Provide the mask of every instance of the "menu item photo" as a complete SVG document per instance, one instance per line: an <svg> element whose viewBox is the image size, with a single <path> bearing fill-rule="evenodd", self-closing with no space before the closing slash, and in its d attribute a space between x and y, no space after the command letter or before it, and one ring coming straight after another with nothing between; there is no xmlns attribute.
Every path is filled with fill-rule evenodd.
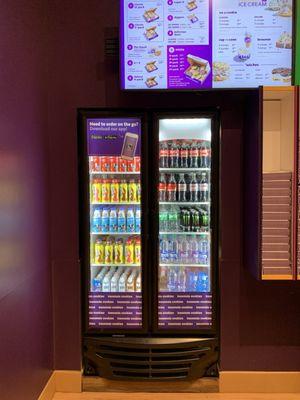
<svg viewBox="0 0 300 400"><path fill-rule="evenodd" d="M158 85L157 80L156 82L156 77L151 77L147 78L147 79L145 83L146 84L148 88L151 88Z"/></svg>
<svg viewBox="0 0 300 400"><path fill-rule="evenodd" d="M193 80L202 84L206 79L211 71L209 62L208 61L196 56L190 54L187 56L187 60L190 65L186 70L185 72L184 72L186 76Z"/></svg>
<svg viewBox="0 0 300 400"><path fill-rule="evenodd" d="M283 32L280 36L276 43L276 47L281 48L292 49L292 37L289 33L285 32Z"/></svg>
<svg viewBox="0 0 300 400"><path fill-rule="evenodd" d="M213 65L213 81L218 82L224 81L229 79L230 75L230 67L227 63L223 62L214 62Z"/></svg>
<svg viewBox="0 0 300 400"><path fill-rule="evenodd" d="M152 72L158 69L158 67L156 65L156 61L150 61L152 62L148 62L145 66L145 70L146 68L147 72Z"/></svg>
<svg viewBox="0 0 300 400"><path fill-rule="evenodd" d="M159 19L159 15L156 12L157 9L156 8L152 8L150 9L145 11L143 15L144 19L149 23L154 21L158 19Z"/></svg>
<svg viewBox="0 0 300 400"><path fill-rule="evenodd" d="M195 10L198 6L197 7L197 2L194 0L192 0L187 3L187 8L190 12L191 11Z"/></svg>
<svg viewBox="0 0 300 400"><path fill-rule="evenodd" d="M240 48L238 52L237 56L239 60L244 61L248 60L251 56L250 52L245 48Z"/></svg>
<svg viewBox="0 0 300 400"><path fill-rule="evenodd" d="M158 35L156 31L157 26L152 27L147 29L146 30L144 34L147 40L152 40L158 37Z"/></svg>
<svg viewBox="0 0 300 400"><path fill-rule="evenodd" d="M279 11L280 9L280 0L270 0L268 5L267 10L274 11Z"/></svg>
<svg viewBox="0 0 300 400"><path fill-rule="evenodd" d="M191 23L195 23L199 20L197 16L194 14L192 14L188 16L188 18Z"/></svg>
<svg viewBox="0 0 300 400"><path fill-rule="evenodd" d="M291 80L291 76L292 72L291 68L285 68L281 67L283 68L276 68L272 70L272 79L275 81L290 82Z"/></svg>

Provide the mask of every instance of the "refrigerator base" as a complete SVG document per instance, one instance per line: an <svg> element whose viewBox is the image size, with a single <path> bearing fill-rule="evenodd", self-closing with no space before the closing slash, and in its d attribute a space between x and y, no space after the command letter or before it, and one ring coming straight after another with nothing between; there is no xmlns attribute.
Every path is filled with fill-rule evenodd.
<svg viewBox="0 0 300 400"><path fill-rule="evenodd" d="M104 378L116 380L155 380L159 381L163 380L167 381L174 380L197 379L206 375L214 377L217 372L217 364L219 356L218 345L218 340L214 338L125 338L102 337L100 338L88 337L84 339L84 375L97 375Z"/></svg>

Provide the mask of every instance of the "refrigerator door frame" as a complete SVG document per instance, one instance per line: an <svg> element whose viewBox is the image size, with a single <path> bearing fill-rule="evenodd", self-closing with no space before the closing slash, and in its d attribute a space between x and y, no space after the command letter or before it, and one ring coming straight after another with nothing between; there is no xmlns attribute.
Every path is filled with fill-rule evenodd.
<svg viewBox="0 0 300 400"><path fill-rule="evenodd" d="M119 108L96 108L78 108L77 113L78 155L78 174L79 190L78 195L79 205L79 251L81 275L81 291L82 299L81 303L82 323L82 332L85 337L114 336L134 336L145 335L149 330L148 322L149 320L149 294L147 289L148 271L148 197L147 189L148 183L148 153L147 149L148 145L148 118L146 110L136 109L138 110ZM142 327L138 329L94 328L89 327L88 317L90 274L90 220L89 207L90 203L89 194L89 167L87 150L86 129L86 122L88 118L140 118L141 122L141 186L142 192L141 211L141 218L142 262L141 266L142 276Z"/></svg>
<svg viewBox="0 0 300 400"><path fill-rule="evenodd" d="M220 184L219 180L220 154L220 136L221 132L220 123L220 111L218 107L206 109L202 108L196 109L183 108L179 111L178 109L170 109L154 110L149 119L152 123L151 132L152 132L151 151L151 158L149 167L153 172L153 178L151 181L151 196L148 203L151 204L151 211L150 240L152 244L151 264L153 265L152 274L152 278L153 286L151 303L153 304L152 323L152 331L155 336L168 336L170 335L179 337L189 335L189 337L209 337L217 335L219 331L219 289L218 285L220 244L219 235L219 202ZM211 249L212 253L211 273L212 313L212 327L205 329L162 329L158 327L158 283L159 261L158 255L159 243L159 221L158 217L159 209L158 195L159 167L159 119L166 118L195 118L210 118L212 122L211 130L212 134L211 143L212 154L211 183L211 224L212 230L211 241L212 245Z"/></svg>

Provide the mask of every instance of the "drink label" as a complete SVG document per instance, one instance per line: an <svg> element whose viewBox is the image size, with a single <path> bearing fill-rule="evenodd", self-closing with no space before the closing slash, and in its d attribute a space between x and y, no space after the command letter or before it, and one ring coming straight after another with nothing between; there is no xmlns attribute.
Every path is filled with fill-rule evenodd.
<svg viewBox="0 0 300 400"><path fill-rule="evenodd" d="M191 149L190 152L190 156L193 157L198 157L198 153L199 155L198 150L199 149Z"/></svg>
<svg viewBox="0 0 300 400"><path fill-rule="evenodd" d="M168 150L166 149L161 149L159 153L159 156L162 157L168 157Z"/></svg>
<svg viewBox="0 0 300 400"><path fill-rule="evenodd" d="M180 156L182 157L186 157L187 159L188 155L188 150L187 149L183 149L181 150L180 151Z"/></svg>
<svg viewBox="0 0 300 400"><path fill-rule="evenodd" d="M194 192L198 191L198 184L196 183L191 183L190 186L190 191Z"/></svg>
<svg viewBox="0 0 300 400"><path fill-rule="evenodd" d="M187 185L185 184L179 183L178 186L178 190L182 192L185 192L187 189Z"/></svg>
<svg viewBox="0 0 300 400"><path fill-rule="evenodd" d="M165 191L167 187L166 183L159 183L159 191Z"/></svg>
<svg viewBox="0 0 300 400"><path fill-rule="evenodd" d="M134 216L133 218L129 217L127 217L127 232L134 232L135 230L135 225L134 221L135 223Z"/></svg>
<svg viewBox="0 0 300 400"><path fill-rule="evenodd" d="M170 153L170 157L179 157L179 150L177 149L171 149L169 155Z"/></svg>
<svg viewBox="0 0 300 400"><path fill-rule="evenodd" d="M169 183L167 187L168 189L168 191L176 191L176 183Z"/></svg>
<svg viewBox="0 0 300 400"><path fill-rule="evenodd" d="M203 157L207 157L209 155L209 151L205 148L201 149L200 150L200 156Z"/></svg>
<svg viewBox="0 0 300 400"><path fill-rule="evenodd" d="M203 192L208 191L208 184L206 183L200 183L200 191Z"/></svg>

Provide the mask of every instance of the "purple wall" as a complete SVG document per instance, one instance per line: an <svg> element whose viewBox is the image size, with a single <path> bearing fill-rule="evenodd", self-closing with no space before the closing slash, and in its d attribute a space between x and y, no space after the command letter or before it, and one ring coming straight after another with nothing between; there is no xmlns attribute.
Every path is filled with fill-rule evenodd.
<svg viewBox="0 0 300 400"><path fill-rule="evenodd" d="M0 338L0 394L1 400L29 400L36 399L49 378L53 365L53 353L52 304L48 225L47 147L46 36L46 11L44 2L39 0L1 1L0 26L0 58L1 62L0 81L0 243L0 313L1 317Z"/></svg>
<svg viewBox="0 0 300 400"><path fill-rule="evenodd" d="M76 107L111 106L157 105L157 96L150 95L139 97L133 94L125 94L118 91L118 69L116 60L104 61L104 38L118 27L118 1L75 0L71 1L52 0L49 7L50 39L49 78L49 112L51 172L51 213L52 225L51 234L55 304L55 369L80 369L80 276L78 262L78 241L76 131ZM222 194L222 257L220 265L221 285L221 366L223 370L300 370L300 284L256 282L242 266L242 166L243 94L238 94L231 97L223 92L222 96L215 97L208 94L190 97L182 93L160 96L160 101L166 104L183 104L187 106L220 104L222 108Z"/></svg>

